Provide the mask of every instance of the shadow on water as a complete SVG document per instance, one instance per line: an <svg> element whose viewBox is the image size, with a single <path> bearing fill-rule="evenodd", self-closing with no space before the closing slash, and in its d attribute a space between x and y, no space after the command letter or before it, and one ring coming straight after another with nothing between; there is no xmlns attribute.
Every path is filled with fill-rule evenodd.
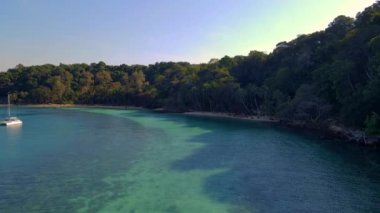
<svg viewBox="0 0 380 213"><path fill-rule="evenodd" d="M253 211L258 210L264 212L375 212L380 210L380 158L377 151L345 143L341 141L323 140L316 135L301 133L271 124L258 123L247 121L239 121L222 118L207 118L178 115L151 114L160 119L182 123L187 127L200 127L208 130L208 133L193 137L186 143L201 143L205 145L183 158L172 163L171 169L181 172L186 172L200 170L226 169L226 171L207 178L203 186L204 193L218 202L231 204L238 207L231 212ZM139 112L129 114L129 116L143 117L147 115Z"/></svg>
<svg viewBox="0 0 380 213"><path fill-rule="evenodd" d="M185 143L192 143L203 144L198 148L190 151L180 158L170 162L169 170L187 175L192 171L205 171L218 170L222 171L207 177L202 186L202 193L219 203L227 203L237 207L230 212L250 212L257 210L264 212L375 212L380 210L380 159L378 153L341 143L304 135L274 125L220 118L207 118L170 114L152 113L148 111L140 111L118 112L121 117L98 114L89 115L72 110L29 110L20 111L27 123L22 130L23 134L28 136L23 145L0 142L0 148L10 156L0 156L0 209L16 212L36 211L43 212L72 212L84 207L87 211L95 212L105 207L110 202L127 196L129 184L122 177L115 181L104 181L111 174L123 174L131 168L149 143L154 143L157 137L165 137L161 129L183 126L180 131L198 128L208 131L186 139ZM176 125L148 128L127 118L141 118L142 123L147 116L162 121L167 121ZM54 132L54 135L45 134L41 135L31 134L34 132ZM29 153L40 156L28 161ZM164 150L165 155L175 154L170 150ZM21 158L20 162L8 160L13 158ZM44 125L32 126L32 120L36 123ZM176 212L174 206L167 211ZM22 153L22 158L15 154ZM173 144L180 147L184 144Z"/></svg>
<svg viewBox="0 0 380 213"><path fill-rule="evenodd" d="M364 149L339 142L318 139L309 135L297 135L296 132L266 124L210 118L186 118L192 120L193 125L200 125L204 128L209 128L210 132L193 138L187 142L205 143L203 147L185 158L172 163L172 169L178 171L208 170L222 168L227 168L226 172L209 177L204 184L204 193L220 202L227 203L242 207L239 211L244 210L251 211L255 209L265 212L370 212L380 211L380 161L378 152Z"/></svg>

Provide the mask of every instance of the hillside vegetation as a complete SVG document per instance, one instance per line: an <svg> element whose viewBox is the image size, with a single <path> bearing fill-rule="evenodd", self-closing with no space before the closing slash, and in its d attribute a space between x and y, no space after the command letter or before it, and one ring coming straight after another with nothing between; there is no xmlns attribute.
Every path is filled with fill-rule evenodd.
<svg viewBox="0 0 380 213"><path fill-rule="evenodd" d="M102 62L87 64L28 66L18 65L14 68L0 74L0 96L5 98L7 93L11 93L13 101L21 104L62 103L123 105L142 106L152 108L161 107L174 111L201 111L233 113L243 115L274 116L283 120L300 121L317 124L336 122L352 127L366 129L369 134L380 134L380 2L377 2L357 15L355 19L343 16L336 17L325 30L306 35L301 35L289 42L280 42L271 54L253 51L247 56L224 57L220 59L212 59L208 64L192 64L184 62L163 62L147 66L139 65L130 65L109 66Z"/></svg>

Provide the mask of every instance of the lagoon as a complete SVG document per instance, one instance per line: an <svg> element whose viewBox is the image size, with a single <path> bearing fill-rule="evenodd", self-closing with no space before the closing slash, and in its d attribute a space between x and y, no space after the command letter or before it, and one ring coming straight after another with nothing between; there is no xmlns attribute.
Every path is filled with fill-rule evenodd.
<svg viewBox="0 0 380 213"><path fill-rule="evenodd" d="M364 212L380 212L380 157L377 151L326 139L269 124L221 118L210 118L150 112L146 110L75 108L56 109L50 108L19 108L15 111L25 124L18 128L0 127L0 212L197 212Z"/></svg>

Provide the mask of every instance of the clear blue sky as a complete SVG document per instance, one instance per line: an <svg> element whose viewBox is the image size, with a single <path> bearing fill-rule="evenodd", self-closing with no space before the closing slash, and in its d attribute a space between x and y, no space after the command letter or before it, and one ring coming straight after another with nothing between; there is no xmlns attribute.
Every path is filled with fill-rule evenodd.
<svg viewBox="0 0 380 213"><path fill-rule="evenodd" d="M50 63L54 64L65 63L86 63L103 61L109 64L148 64L160 61L188 61L193 63L206 62L211 58L219 58L225 55L247 55L251 49L270 52L278 42L295 38L299 34L305 34L324 29L337 15L347 15L353 17L360 11L375 2L375 0L55 0L0 0L0 70L5 70L18 64L31 65Z"/></svg>

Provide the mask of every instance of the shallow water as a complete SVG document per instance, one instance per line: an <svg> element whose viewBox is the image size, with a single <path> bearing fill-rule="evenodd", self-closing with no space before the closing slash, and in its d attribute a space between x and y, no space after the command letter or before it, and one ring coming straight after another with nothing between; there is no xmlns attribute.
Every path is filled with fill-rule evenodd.
<svg viewBox="0 0 380 213"><path fill-rule="evenodd" d="M322 140L312 135L307 135L268 124L213 118L204 118L179 115L154 113L147 111L107 109L88 109L82 108L57 109L19 108L16 113L25 122L21 128L0 127L0 212L197 212L380 212L380 158L378 152L334 141Z"/></svg>

